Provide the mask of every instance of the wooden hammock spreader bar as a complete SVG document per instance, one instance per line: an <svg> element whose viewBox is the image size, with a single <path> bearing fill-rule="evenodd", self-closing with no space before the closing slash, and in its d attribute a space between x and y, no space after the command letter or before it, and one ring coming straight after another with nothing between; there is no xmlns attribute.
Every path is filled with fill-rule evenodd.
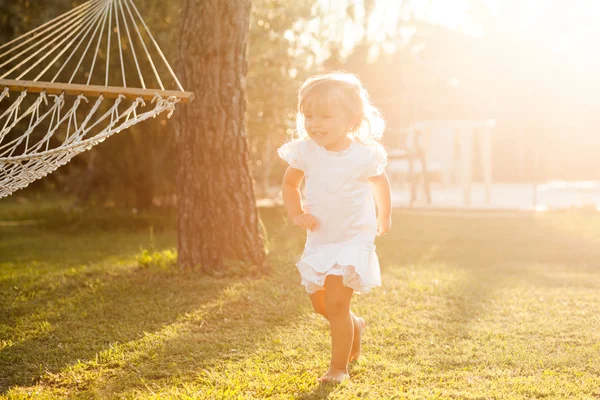
<svg viewBox="0 0 600 400"><path fill-rule="evenodd" d="M140 97L145 100L153 100L156 94L164 98L173 97L180 99L181 103L190 103L194 96L192 92L165 90L159 90L135 88L128 88L109 86L43 82L25 81L18 80L0 79L0 90L7 86L10 91L22 92L24 90L33 93L37 93L45 91L48 94L57 94L64 93L70 95L77 95L82 94L87 97L98 97L101 95L105 98L116 98L122 95L131 100L134 100Z"/></svg>

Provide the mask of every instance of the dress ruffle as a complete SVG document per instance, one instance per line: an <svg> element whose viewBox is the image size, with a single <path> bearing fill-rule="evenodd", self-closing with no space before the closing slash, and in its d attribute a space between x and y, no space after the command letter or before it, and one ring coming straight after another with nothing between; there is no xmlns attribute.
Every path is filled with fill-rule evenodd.
<svg viewBox="0 0 600 400"><path fill-rule="evenodd" d="M291 167L300 170L304 171L303 153L303 141L296 140L291 142L286 143L280 147L279 147L277 151L280 158L287 162Z"/></svg>
<svg viewBox="0 0 600 400"><path fill-rule="evenodd" d="M325 280L327 275L343 276L343 284L359 293L369 292L371 288L381 286L379 264L374 245L367 245L351 243L336 244L324 245L313 248L307 247L301 259L296 265L302 277L302 283L310 294L324 289Z"/></svg>
<svg viewBox="0 0 600 400"><path fill-rule="evenodd" d="M388 164L387 153L381 144L377 143L373 145L372 150L374 154L372 158L372 164L368 174L368 176L377 176L382 174L385 170L385 168Z"/></svg>

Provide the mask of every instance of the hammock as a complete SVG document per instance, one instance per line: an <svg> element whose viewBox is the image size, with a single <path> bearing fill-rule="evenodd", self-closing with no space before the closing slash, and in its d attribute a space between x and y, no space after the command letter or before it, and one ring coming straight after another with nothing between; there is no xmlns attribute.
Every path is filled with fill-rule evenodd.
<svg viewBox="0 0 600 400"><path fill-rule="evenodd" d="M132 0L90 0L83 4L0 47L0 198L5 197L52 172L69 161L76 155L100 143L113 134L164 112L170 117L177 103L192 101L193 93L185 92Z"/></svg>

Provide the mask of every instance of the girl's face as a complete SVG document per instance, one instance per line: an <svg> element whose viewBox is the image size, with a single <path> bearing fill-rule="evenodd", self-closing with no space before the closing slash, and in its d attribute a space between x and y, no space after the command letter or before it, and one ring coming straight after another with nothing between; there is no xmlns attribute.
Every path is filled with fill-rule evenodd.
<svg viewBox="0 0 600 400"><path fill-rule="evenodd" d="M330 105L320 105L316 102L303 109L304 123L305 129L311 139L316 142L319 146L324 147L329 150L342 150L347 144L348 134L352 126L351 119L345 111L340 106Z"/></svg>

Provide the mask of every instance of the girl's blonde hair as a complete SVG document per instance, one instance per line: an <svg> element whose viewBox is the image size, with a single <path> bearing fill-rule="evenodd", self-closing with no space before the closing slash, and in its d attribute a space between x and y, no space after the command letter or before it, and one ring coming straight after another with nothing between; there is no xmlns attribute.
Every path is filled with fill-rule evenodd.
<svg viewBox="0 0 600 400"><path fill-rule="evenodd" d="M301 86L298 96L298 109L296 115L296 134L301 139L306 139L308 135L304 126L304 110L313 106L322 107L327 107L334 105L341 107L351 119L357 120L350 132L357 141L367 143L381 140L385 127L385 123L380 111L371 103L368 93L356 75L344 72L334 72L325 74L316 75L307 79Z"/></svg>

